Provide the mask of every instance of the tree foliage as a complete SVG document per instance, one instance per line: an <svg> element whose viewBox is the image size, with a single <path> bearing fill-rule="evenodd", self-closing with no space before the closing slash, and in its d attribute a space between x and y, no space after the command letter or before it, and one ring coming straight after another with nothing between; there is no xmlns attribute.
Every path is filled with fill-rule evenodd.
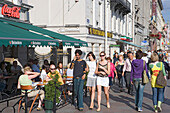
<svg viewBox="0 0 170 113"><path fill-rule="evenodd" d="M51 82L50 80L46 86L45 84L45 99L48 100L52 101L53 103L55 94L55 87L56 89L56 102L59 103L59 98L61 93L58 88L59 88L61 84L62 83L58 81L59 76L57 73L54 77L53 75ZM55 84L56 81L56 86Z"/></svg>

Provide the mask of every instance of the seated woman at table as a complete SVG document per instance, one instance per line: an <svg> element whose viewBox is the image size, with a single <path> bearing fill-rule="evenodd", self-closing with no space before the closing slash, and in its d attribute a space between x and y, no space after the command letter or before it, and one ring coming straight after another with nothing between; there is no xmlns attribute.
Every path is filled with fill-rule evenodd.
<svg viewBox="0 0 170 113"><path fill-rule="evenodd" d="M47 82L53 79L51 78L57 74L58 74L59 78L58 79L59 83L60 81L62 86L64 83L60 73L56 70L56 66L54 64L50 64L49 73L47 75L46 80Z"/></svg>
<svg viewBox="0 0 170 113"><path fill-rule="evenodd" d="M19 77L18 84L18 89L20 89L22 84L24 86L28 85L32 85L32 81L31 80L35 78L41 74L37 72L32 72L32 69L28 66L27 65L24 69L24 74ZM37 109L38 110L42 110L42 107L41 107L43 99L44 99L44 91L43 90L39 90L35 89L33 90L28 90L29 94L28 92L28 97L35 97L39 92L40 97L39 102ZM24 90L21 90L22 95L24 95Z"/></svg>

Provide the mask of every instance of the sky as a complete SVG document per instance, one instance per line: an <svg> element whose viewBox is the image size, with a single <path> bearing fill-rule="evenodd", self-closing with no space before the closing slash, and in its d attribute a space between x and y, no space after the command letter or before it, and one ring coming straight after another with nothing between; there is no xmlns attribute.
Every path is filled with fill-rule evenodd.
<svg viewBox="0 0 170 113"><path fill-rule="evenodd" d="M170 0L162 0L163 4L163 8L162 13L165 21L166 23L168 19L170 23Z"/></svg>

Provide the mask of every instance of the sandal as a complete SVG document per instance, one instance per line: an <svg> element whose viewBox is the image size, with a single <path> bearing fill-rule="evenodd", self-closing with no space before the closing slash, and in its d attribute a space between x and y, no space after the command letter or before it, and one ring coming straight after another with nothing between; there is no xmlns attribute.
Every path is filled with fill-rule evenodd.
<svg viewBox="0 0 170 113"><path fill-rule="evenodd" d="M102 110L99 108L98 107L97 112L100 112Z"/></svg>
<svg viewBox="0 0 170 113"><path fill-rule="evenodd" d="M107 108L110 108L110 104L107 104Z"/></svg>
<svg viewBox="0 0 170 113"><path fill-rule="evenodd" d="M25 103L22 103L22 106L25 111Z"/></svg>

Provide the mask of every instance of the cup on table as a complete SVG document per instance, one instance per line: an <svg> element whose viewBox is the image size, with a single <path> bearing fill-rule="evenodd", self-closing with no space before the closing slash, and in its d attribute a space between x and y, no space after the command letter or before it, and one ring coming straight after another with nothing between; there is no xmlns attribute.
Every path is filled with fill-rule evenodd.
<svg viewBox="0 0 170 113"><path fill-rule="evenodd" d="M47 82L44 78L43 83L45 84Z"/></svg>

